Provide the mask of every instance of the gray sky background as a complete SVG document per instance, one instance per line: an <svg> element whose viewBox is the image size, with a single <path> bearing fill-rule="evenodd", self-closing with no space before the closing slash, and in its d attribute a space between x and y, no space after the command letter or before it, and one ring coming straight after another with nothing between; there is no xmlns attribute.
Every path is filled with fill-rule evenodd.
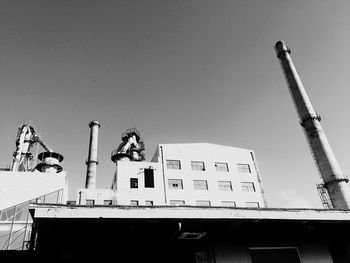
<svg viewBox="0 0 350 263"><path fill-rule="evenodd" d="M292 50L292 58L316 110L323 118L322 124L344 173L350 174L349 150L350 116L349 96L350 42L350 1L256 1L220 0L216 1L194 0L171 1L165 0L136 1L44 0L38 1L0 0L0 115L2 124L0 146L0 165L5 166L11 162L18 126L24 120L32 121L47 143L66 158L62 164L69 175L70 199L75 199L76 189L84 187L89 134L88 121L95 119L101 122L99 141L99 160L97 186L101 188L110 186L115 167L110 160L110 152L119 145L121 132L135 125L140 131L146 144L146 159L151 158L158 143L206 142L251 149L255 151L269 205L273 207L322 207L314 184L320 181L301 128L273 47L277 40L284 39Z"/></svg>

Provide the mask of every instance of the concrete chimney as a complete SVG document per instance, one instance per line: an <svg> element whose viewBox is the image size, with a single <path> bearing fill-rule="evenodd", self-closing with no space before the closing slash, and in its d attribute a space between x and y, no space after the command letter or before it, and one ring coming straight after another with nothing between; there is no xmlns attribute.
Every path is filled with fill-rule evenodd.
<svg viewBox="0 0 350 263"><path fill-rule="evenodd" d="M92 189L96 188L96 173L98 162L97 156L98 136L98 132L100 125L101 124L97 121L91 121L89 124L90 130L90 134L89 149L88 158L86 162L87 166L87 172L86 177L85 188Z"/></svg>
<svg viewBox="0 0 350 263"><path fill-rule="evenodd" d="M299 77L290 55L291 51L283 41L278 41L275 46L275 50L280 62L291 95L303 129L308 142L317 167L324 182L324 186L328 191L332 203L335 209L350 209L350 189L348 185L348 179L343 174L333 152L325 134L320 124L321 118L315 111Z"/></svg>

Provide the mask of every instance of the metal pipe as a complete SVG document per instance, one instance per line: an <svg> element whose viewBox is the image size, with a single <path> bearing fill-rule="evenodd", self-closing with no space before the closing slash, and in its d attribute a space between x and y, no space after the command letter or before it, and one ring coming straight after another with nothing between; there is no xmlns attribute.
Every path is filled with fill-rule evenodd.
<svg viewBox="0 0 350 263"><path fill-rule="evenodd" d="M40 144L45 150L49 152L53 152L53 151L43 140L42 141L40 137L38 142L40 143Z"/></svg>
<svg viewBox="0 0 350 263"><path fill-rule="evenodd" d="M302 83L290 56L291 51L287 46L284 41L278 41L275 46L275 50L280 62L291 95L303 129L311 150L314 159L325 186L329 193L330 199L335 209L350 209L350 189L348 185L348 179L343 174L320 123L321 118L315 111L307 94Z"/></svg>
<svg viewBox="0 0 350 263"><path fill-rule="evenodd" d="M10 170L13 171L18 171L19 167L23 154L25 154L28 147L29 142L28 135L30 138L31 134L30 127L26 125L23 125L20 129L19 127L19 131L16 142L16 149L13 155L14 157L11 166Z"/></svg>
<svg viewBox="0 0 350 263"><path fill-rule="evenodd" d="M98 131L100 126L101 126L99 122L97 121L91 121L89 124L90 130L90 134L89 149L88 158L86 162L87 166L87 172L86 177L85 188L92 188L92 189L96 188L96 174L98 162L97 156L98 136Z"/></svg>

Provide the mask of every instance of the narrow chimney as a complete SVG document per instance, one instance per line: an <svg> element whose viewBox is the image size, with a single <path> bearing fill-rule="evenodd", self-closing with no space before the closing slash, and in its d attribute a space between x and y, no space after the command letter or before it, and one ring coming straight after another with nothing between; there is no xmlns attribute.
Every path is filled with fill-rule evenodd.
<svg viewBox="0 0 350 263"><path fill-rule="evenodd" d="M291 51L283 41L278 41L275 46L275 50L280 62L287 83L299 117L300 123L304 131L317 167L324 182L324 186L328 191L331 201L335 209L350 209L350 189L348 185L348 179L343 174L333 152L325 134L320 124L321 118L315 111L301 81L290 56Z"/></svg>
<svg viewBox="0 0 350 263"><path fill-rule="evenodd" d="M91 121L89 124L90 130L90 134L89 149L88 158L86 162L87 166L87 172L86 177L85 188L95 189L96 185L96 172L98 163L97 156L98 136L98 130L101 124L97 121Z"/></svg>

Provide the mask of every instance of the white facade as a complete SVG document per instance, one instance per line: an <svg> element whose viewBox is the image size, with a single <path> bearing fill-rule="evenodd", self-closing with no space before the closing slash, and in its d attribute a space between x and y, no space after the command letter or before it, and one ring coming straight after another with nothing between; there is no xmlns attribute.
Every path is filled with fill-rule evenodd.
<svg viewBox="0 0 350 263"><path fill-rule="evenodd" d="M117 161L116 172L112 184L112 189L78 189L76 204L87 205L174 205L209 206L265 207L261 182L253 150L203 143L189 143L187 144L162 144L158 146L151 162ZM151 185L146 185L146 169L151 170Z"/></svg>
<svg viewBox="0 0 350 263"><path fill-rule="evenodd" d="M39 197L45 195L52 193L56 191L62 190L63 195L60 199L64 204L66 202L68 195L68 188L67 173L64 171L57 173L26 172L6 171L0 171L0 210L34 199ZM49 202L56 201L53 200Z"/></svg>
<svg viewBox="0 0 350 263"><path fill-rule="evenodd" d="M258 169L253 151L245 149L218 145L206 143L191 143L187 144L163 144L159 145L155 155L152 160L157 161L162 165L164 173L167 204L176 204L212 206L265 207L262 188ZM176 182L180 182L180 186L176 187Z"/></svg>
<svg viewBox="0 0 350 263"><path fill-rule="evenodd" d="M114 189L79 189L77 195L76 204L85 205L165 205L163 175L162 177L161 167L158 163L152 162L141 162L121 161L117 161L117 169L112 184ZM145 184L145 169L149 169L153 170L153 185L149 186Z"/></svg>

